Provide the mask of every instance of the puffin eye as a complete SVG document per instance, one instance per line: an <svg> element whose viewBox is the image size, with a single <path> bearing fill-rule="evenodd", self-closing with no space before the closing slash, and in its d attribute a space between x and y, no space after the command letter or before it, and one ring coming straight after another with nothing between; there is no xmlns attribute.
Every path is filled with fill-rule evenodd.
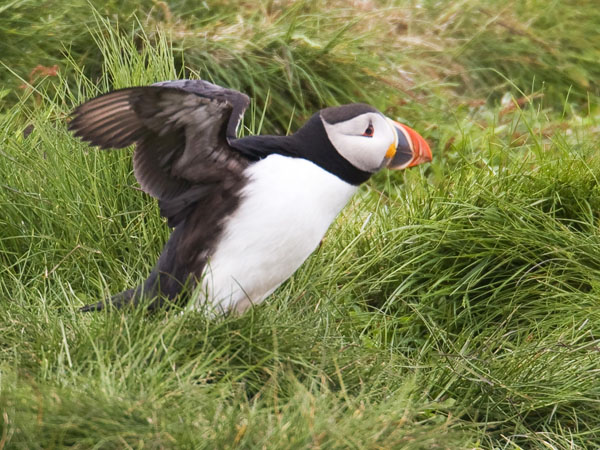
<svg viewBox="0 0 600 450"><path fill-rule="evenodd" d="M369 137L373 137L374 133L374 128L372 124L369 124L369 125L365 131L362 135L362 136Z"/></svg>

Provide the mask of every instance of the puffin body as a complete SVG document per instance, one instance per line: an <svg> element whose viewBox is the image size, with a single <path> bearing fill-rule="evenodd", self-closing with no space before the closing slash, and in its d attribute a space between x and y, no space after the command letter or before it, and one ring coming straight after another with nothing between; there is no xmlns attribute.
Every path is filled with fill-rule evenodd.
<svg viewBox="0 0 600 450"><path fill-rule="evenodd" d="M291 158L275 154L253 164L247 170L249 181L242 191L240 206L227 221L221 237L208 263L203 281L207 298L220 299L223 308L242 311L254 303L259 303L295 272L308 256L316 249L329 226L356 190L358 186L351 185L307 160Z"/></svg>
<svg viewBox="0 0 600 450"><path fill-rule="evenodd" d="M207 303L219 310L240 312L262 301L295 272L318 245L330 225L361 183L382 168L401 169L432 160L429 146L415 131L386 117L370 105L354 104L324 109L312 116L302 128L291 136L253 136L236 139L236 130L250 99L243 94L200 80L179 80L115 91L93 99L75 109L69 128L84 140L105 149L136 145L133 161L135 175L144 191L158 199L160 211L174 230L148 279L141 285L112 297L109 301L115 308L148 301L148 308L153 309L167 301L188 302L191 293L196 307ZM106 301L83 307L83 311L104 309Z"/></svg>

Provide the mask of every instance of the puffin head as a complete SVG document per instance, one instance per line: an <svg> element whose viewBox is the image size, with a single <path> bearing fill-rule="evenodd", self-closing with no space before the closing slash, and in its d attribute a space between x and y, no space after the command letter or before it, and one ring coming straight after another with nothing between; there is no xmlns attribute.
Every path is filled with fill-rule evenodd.
<svg viewBox="0 0 600 450"><path fill-rule="evenodd" d="M429 145L419 134L407 126L388 118L376 109L369 105L357 103L322 109L319 115L330 143L341 156L359 170L369 173L374 173L385 167L397 170L432 161L432 155Z"/></svg>

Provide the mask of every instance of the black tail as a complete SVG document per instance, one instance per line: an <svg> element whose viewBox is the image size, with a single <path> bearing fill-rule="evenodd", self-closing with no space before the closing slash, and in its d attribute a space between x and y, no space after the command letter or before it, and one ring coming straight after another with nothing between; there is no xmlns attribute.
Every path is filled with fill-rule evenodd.
<svg viewBox="0 0 600 450"><path fill-rule="evenodd" d="M100 311L111 308L118 309L123 309L129 307L143 306L147 311L152 312L164 306L183 304L187 303L188 295L195 284L190 277L187 283L174 283L172 278L168 275L162 276L157 276L154 270L150 277L144 284L117 294L105 300L92 304L81 307L80 312ZM168 290L160 289L162 278L166 278L168 282L163 284L169 288Z"/></svg>
<svg viewBox="0 0 600 450"><path fill-rule="evenodd" d="M156 310L166 305L183 304L187 303L188 295L196 286L197 280L195 276L189 272L187 265L177 260L175 248L184 230L184 225L174 229L155 267L145 282L141 285L123 292L103 301L81 307L81 312L100 311L110 307L117 309L122 309L129 306L135 307L143 304L148 311Z"/></svg>
<svg viewBox="0 0 600 450"><path fill-rule="evenodd" d="M138 287L130 289L115 295L110 298L103 301L92 304L86 305L80 308L80 312L99 311L112 307L116 309L121 309L128 306L136 306L142 298L141 291L142 286L138 286Z"/></svg>
<svg viewBox="0 0 600 450"><path fill-rule="evenodd" d="M164 306L168 306L183 305L187 303L189 295L196 285L196 281L194 277L188 276L186 281L182 283L169 274L159 274L155 268L144 284L117 294L108 299L92 304L84 306L80 308L80 312L101 311L109 308L122 309L129 307L135 307L142 305L147 311L152 312Z"/></svg>

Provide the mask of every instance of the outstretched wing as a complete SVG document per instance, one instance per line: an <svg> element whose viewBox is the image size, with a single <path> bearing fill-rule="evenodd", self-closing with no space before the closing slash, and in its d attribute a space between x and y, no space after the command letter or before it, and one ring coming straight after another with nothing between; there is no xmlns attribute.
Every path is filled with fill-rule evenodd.
<svg viewBox="0 0 600 450"><path fill-rule="evenodd" d="M134 164L134 173L143 190L161 201L161 209L171 222L171 217L180 211L180 203L188 204L196 197L202 196L202 191L208 185L222 181L223 171L240 173L249 161L229 146L229 141L235 138L237 128L249 101L248 96L234 90L226 89L202 80L180 80L163 82L149 86L128 88L111 92L88 101L75 109L69 127L80 138L102 148L122 148L135 143Z"/></svg>

